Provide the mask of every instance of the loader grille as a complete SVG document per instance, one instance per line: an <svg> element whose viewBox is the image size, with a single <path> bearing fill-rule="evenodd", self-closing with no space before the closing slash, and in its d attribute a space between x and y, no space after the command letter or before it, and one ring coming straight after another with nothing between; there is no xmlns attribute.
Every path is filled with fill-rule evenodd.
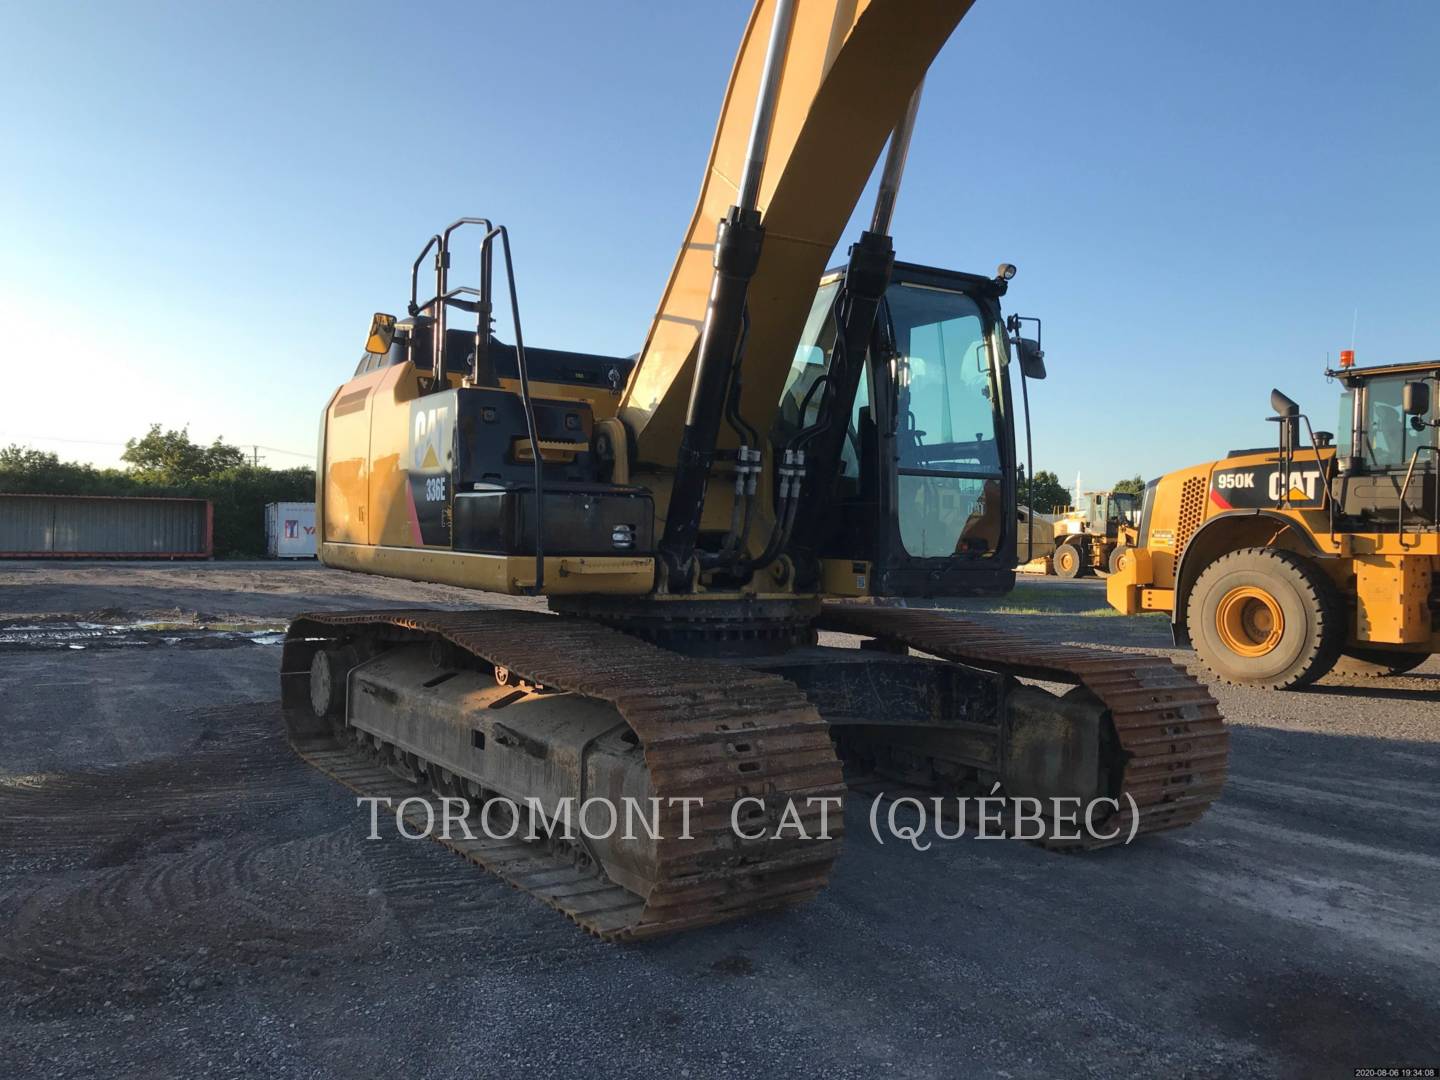
<svg viewBox="0 0 1440 1080"><path fill-rule="evenodd" d="M1185 480L1182 487L1180 506L1174 541L1174 552L1176 560L1180 558L1189 539L1202 522L1208 481L1204 476L1194 476Z"/></svg>

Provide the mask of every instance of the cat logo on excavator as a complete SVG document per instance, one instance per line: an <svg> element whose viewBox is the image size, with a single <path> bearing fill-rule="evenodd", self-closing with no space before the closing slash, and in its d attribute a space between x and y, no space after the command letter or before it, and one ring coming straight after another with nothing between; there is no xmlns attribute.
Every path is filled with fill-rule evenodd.
<svg viewBox="0 0 1440 1080"><path fill-rule="evenodd" d="M447 447L450 441L451 411L448 405L428 406L417 400L412 412L412 470L426 472L439 470L445 467L448 454Z"/></svg>

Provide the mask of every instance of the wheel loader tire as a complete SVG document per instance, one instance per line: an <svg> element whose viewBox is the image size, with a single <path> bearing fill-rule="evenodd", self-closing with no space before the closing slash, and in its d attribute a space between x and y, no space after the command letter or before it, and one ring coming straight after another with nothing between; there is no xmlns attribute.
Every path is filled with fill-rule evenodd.
<svg viewBox="0 0 1440 1080"><path fill-rule="evenodd" d="M1117 545L1111 552L1107 561L1107 569L1109 574L1117 573L1120 568L1121 561L1130 548L1123 545Z"/></svg>
<svg viewBox="0 0 1440 1080"><path fill-rule="evenodd" d="M1069 580L1078 577L1082 571L1083 563L1080 551L1074 544L1062 544L1056 548L1053 558L1055 572L1058 577Z"/></svg>
<svg viewBox="0 0 1440 1080"><path fill-rule="evenodd" d="M1347 621L1343 604L1330 580L1308 560L1293 552L1270 548L1250 548L1228 553L1206 568L1195 582L1186 608L1189 634L1198 656L1213 673L1227 683L1275 689L1294 689L1309 685L1332 669L1343 646Z"/></svg>
<svg viewBox="0 0 1440 1080"><path fill-rule="evenodd" d="M1332 669L1335 674L1355 678L1377 678L1404 674L1423 664L1430 657L1431 653L1407 653L1355 647L1345 649Z"/></svg>

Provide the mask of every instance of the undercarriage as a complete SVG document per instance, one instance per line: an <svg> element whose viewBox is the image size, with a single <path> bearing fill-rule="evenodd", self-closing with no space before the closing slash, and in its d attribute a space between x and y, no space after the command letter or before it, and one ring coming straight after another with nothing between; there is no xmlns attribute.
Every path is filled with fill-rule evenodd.
<svg viewBox="0 0 1440 1080"><path fill-rule="evenodd" d="M388 611L303 615L290 626L281 671L289 736L306 760L366 797L389 799L416 828L566 913L589 931L613 940L654 936L805 901L823 888L840 847L845 788L877 796L960 799L994 794L1035 800L1043 812L1042 845L1092 849L1193 822L1220 793L1227 764L1227 735L1210 692L1166 659L1040 645L930 611L842 603L767 612L749 632L717 606L657 620L653 603L624 632L590 618L516 610ZM1087 805L1104 800L1103 828L1078 833L1064 824L1060 804ZM816 645L819 630L856 636L860 648ZM1023 680L1072 684L1061 695Z"/></svg>

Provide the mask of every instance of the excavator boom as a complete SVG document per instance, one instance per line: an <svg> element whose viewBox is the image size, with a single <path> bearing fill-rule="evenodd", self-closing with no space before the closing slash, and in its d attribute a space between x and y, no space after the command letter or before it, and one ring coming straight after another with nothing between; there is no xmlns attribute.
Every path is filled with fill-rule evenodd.
<svg viewBox="0 0 1440 1080"><path fill-rule="evenodd" d="M750 346L744 359L742 411L760 431L768 430L789 363L787 344L797 341L820 277L891 134L900 123L931 62L972 5L973 0L805 0L794 7L755 206L765 222L765 239L750 290ZM667 466L673 463L711 290L716 225L739 200L765 57L781 0L762 0L753 10L728 84L696 207L640 355L639 364L622 400L621 415L636 434L641 459Z"/></svg>

